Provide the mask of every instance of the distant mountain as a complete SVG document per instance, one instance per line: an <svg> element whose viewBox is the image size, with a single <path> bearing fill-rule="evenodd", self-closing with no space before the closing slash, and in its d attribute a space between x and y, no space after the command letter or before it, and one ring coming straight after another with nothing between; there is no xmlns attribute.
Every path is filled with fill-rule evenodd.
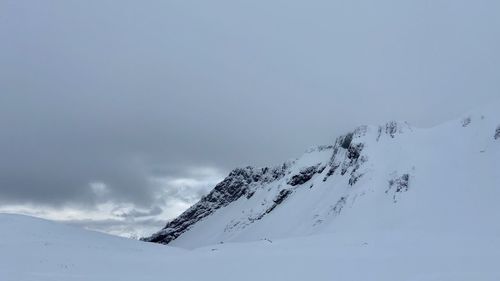
<svg viewBox="0 0 500 281"><path fill-rule="evenodd" d="M177 218L167 223L162 230L142 240L190 248L225 242L241 242L325 233L342 232L408 231L490 232L500 233L500 224L498 220L500 191L500 106L495 104L459 119L430 128L415 128L404 122L392 122L379 126L362 126L338 138L331 144L310 149L301 157L274 167L257 168L249 167L235 169L207 195Z"/></svg>

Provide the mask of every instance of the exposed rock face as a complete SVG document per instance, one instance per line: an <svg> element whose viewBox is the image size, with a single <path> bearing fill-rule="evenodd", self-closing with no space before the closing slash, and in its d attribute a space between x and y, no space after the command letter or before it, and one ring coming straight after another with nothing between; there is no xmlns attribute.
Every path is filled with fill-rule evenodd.
<svg viewBox="0 0 500 281"><path fill-rule="evenodd" d="M406 173L400 176L396 176L395 178L389 180L389 186L387 190L386 189L386 193L389 193L391 190L393 193L393 201L397 203L397 195L400 193L408 191L409 187L410 174Z"/></svg>
<svg viewBox="0 0 500 281"><path fill-rule="evenodd" d="M495 134L494 136L495 140L500 139L500 125L498 125L496 129Z"/></svg>
<svg viewBox="0 0 500 281"><path fill-rule="evenodd" d="M404 122L403 123L394 121L390 121L383 126L379 126L378 130L378 134L377 141L380 139L383 134L390 136L391 138L395 138L396 135L399 134L403 133L404 131L409 130L411 131L411 128L408 123Z"/></svg>
<svg viewBox="0 0 500 281"><path fill-rule="evenodd" d="M252 167L238 168L233 171L207 195L203 197L200 201L187 210L178 217L167 224L162 230L147 238L141 239L144 241L167 244L181 235L197 222L213 213L218 209L224 207L246 195L248 199L253 195L253 191L249 188L254 184L259 183L261 184L270 182L279 179L285 175L286 163L279 167L257 169Z"/></svg>
<svg viewBox="0 0 500 281"><path fill-rule="evenodd" d="M333 153L328 165L329 167L328 171L323 179L324 182L337 171L339 167L341 168L340 173L344 176L349 170L352 178L350 180L351 185L355 183L360 176L361 175L356 175L356 171L362 163L366 162L367 158L361 155L364 145L363 143L354 142L353 139L361 137L365 135L367 130L366 126L361 126L352 132L338 138L337 139L333 148Z"/></svg>
<svg viewBox="0 0 500 281"><path fill-rule="evenodd" d="M391 121L385 125L385 133L391 136L391 138L395 138L394 137L398 131L398 126L397 122Z"/></svg>
<svg viewBox="0 0 500 281"><path fill-rule="evenodd" d="M340 147L346 149L348 149L349 148L353 138L353 133L349 133L345 136L340 138L342 139L339 140L340 144Z"/></svg>
<svg viewBox="0 0 500 281"><path fill-rule="evenodd" d="M324 166L320 168L318 168L319 165L308 167L302 169L299 173L299 174L292 176L292 178L286 183L292 186L295 186L303 184L310 180L316 173L321 173L325 168Z"/></svg>
<svg viewBox="0 0 500 281"><path fill-rule="evenodd" d="M273 201L273 203L265 212L254 218L249 218L250 221L253 222L261 219L266 215L270 213L279 205L290 195L294 192L293 191L288 189L283 189L285 190L281 190L279 194L277 196Z"/></svg>
<svg viewBox="0 0 500 281"><path fill-rule="evenodd" d="M361 165L367 161L367 157L362 155L364 143L359 141L361 137L365 136L368 130L367 126L361 126L351 132L336 139L334 145L319 146L308 150L305 154L315 154L322 153L327 157L325 161L301 167L298 170L292 167L298 165L294 161L272 168L257 168L249 167L235 169L207 195L177 218L169 222L162 230L147 238L142 239L146 241L167 244L176 239L196 224L213 214L218 210L242 198L246 200L252 200L256 193L260 193L267 189L270 183L283 179L284 183L277 185L277 193L271 201L269 197L250 210L249 214L237 219L231 220L223 230L229 232L243 229L271 213L289 197L293 194L295 189L306 186L310 188L314 185L313 180L316 175L322 175L327 168L327 174L322 177L323 181L336 174L347 179L349 186L353 186L364 174L359 172ZM398 131L398 123L387 126L387 134L391 135ZM345 198L343 198L333 212L339 212L345 202Z"/></svg>

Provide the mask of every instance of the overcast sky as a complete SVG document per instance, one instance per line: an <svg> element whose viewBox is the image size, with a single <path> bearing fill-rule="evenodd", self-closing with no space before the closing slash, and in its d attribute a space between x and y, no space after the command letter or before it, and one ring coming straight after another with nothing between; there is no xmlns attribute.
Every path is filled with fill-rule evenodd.
<svg viewBox="0 0 500 281"><path fill-rule="evenodd" d="M500 1L421 0L409 1L335 0L313 1L309 0L113 1L36 1L0 0L0 211L24 213L59 220L120 235L144 235L156 230L207 192L235 166L270 165L298 156L311 145L331 143L336 136L362 124L376 124L391 120L405 120L417 126L430 126L458 116L470 109L500 97Z"/></svg>

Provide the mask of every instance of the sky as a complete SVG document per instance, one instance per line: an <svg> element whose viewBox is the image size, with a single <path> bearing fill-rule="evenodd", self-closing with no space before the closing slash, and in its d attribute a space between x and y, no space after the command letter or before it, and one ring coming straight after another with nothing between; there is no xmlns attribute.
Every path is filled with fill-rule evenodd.
<svg viewBox="0 0 500 281"><path fill-rule="evenodd" d="M295 157L311 146L332 143L337 136L361 124L380 124L390 120L404 120L418 127L429 127L461 115L466 111L500 98L500 1L439 0L427 1L316 0L108 1L77 1L67 0L35 1L0 0L0 212L22 213L56 220L117 235L136 237L151 234L207 193L235 167L276 165Z"/></svg>

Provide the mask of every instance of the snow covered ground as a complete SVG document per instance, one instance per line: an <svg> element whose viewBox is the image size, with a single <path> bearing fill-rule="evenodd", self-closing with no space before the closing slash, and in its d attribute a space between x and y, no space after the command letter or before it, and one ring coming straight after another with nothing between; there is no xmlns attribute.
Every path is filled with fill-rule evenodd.
<svg viewBox="0 0 500 281"><path fill-rule="evenodd" d="M63 281L84 280L101 281L118 280L122 281L151 280L361 280L407 281L437 280L441 281L500 280L500 269L497 264L500 259L500 236L496 233L470 234L433 231L425 232L408 232L392 231L384 232L334 233L271 241L266 240L243 243L227 243L190 250L186 250L163 245L141 242L102 234L25 216L0 214L0 281Z"/></svg>

